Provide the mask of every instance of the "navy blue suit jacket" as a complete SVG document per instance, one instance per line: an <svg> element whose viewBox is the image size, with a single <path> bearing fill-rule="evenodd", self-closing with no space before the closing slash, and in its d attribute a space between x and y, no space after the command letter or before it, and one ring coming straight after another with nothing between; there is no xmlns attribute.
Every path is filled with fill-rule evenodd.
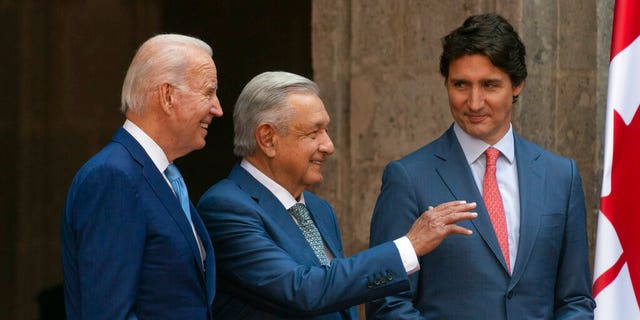
<svg viewBox="0 0 640 320"><path fill-rule="evenodd" d="M399 295L379 300L366 306L368 318L400 319L592 319L594 306L591 296L584 197L580 178L575 162L551 153L515 134L515 154L519 179L521 222L518 252L512 275L509 275L487 212L463 152L451 127L440 138L397 161L391 162L384 171L381 193L377 201L371 224L371 246L381 243L405 233L420 214L430 206L453 200L464 200L477 203L478 218L458 223L474 232L472 236L450 235L432 252L420 258L421 271L411 276L411 290Z"/></svg>
<svg viewBox="0 0 640 320"><path fill-rule="evenodd" d="M120 128L107 146L86 163L76 175L69 191L61 228L66 313L70 319L209 319L211 315L210 307L215 291L215 265L212 245L195 207L191 205L192 221L206 251L206 273L203 268L199 250L191 227L177 200L163 176L141 146L128 132Z"/></svg>
<svg viewBox="0 0 640 320"><path fill-rule="evenodd" d="M216 252L218 271L218 290L214 303L214 317L222 319L277 319L286 318L309 319L357 319L356 310L352 306L377 298L409 289L408 278L397 249L391 241L345 259L335 213L327 202L308 192L304 192L305 202L327 246L334 258L330 267L322 266L289 213L272 193L240 166L236 164L228 178L211 187L203 196L197 206L210 233Z"/></svg>

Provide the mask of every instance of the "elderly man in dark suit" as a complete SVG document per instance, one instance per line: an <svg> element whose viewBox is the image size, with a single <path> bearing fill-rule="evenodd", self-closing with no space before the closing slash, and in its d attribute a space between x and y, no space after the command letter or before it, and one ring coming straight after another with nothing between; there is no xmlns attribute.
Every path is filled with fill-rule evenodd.
<svg viewBox="0 0 640 320"><path fill-rule="evenodd" d="M62 223L62 245L66 312L69 319L211 319L210 307L215 291L215 269L213 248L203 223L189 200L185 184L172 161L194 150L204 148L208 127L214 118L223 115L216 93L218 84L216 67L211 57L211 48L201 40L180 35L168 34L156 36L146 41L138 50L125 77L122 93L122 111L126 117L124 125L117 131L108 145L86 163L77 174L69 191Z"/></svg>

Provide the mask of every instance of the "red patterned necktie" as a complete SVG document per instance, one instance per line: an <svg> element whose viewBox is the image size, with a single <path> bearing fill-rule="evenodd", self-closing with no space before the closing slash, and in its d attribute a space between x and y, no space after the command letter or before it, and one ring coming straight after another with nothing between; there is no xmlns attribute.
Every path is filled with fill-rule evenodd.
<svg viewBox="0 0 640 320"><path fill-rule="evenodd" d="M486 157L486 168L483 180L483 199L486 207L489 213L490 219L497 237L499 245L506 263L508 272L510 273L510 264L507 227L504 207L497 182L496 175L496 162L500 153L497 149L490 147L485 151Z"/></svg>

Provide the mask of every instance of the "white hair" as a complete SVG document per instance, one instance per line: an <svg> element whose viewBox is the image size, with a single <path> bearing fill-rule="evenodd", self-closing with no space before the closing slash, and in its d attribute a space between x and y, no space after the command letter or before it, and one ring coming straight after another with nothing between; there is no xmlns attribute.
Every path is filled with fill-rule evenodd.
<svg viewBox="0 0 640 320"><path fill-rule="evenodd" d="M234 125L234 155L244 157L252 154L256 149L255 132L258 125L262 123L271 123L279 130L283 130L291 115L287 101L289 93L308 93L319 95L319 88L314 82L304 77L291 73L279 71L265 72L254 77L243 89L235 105L233 117Z"/></svg>
<svg viewBox="0 0 640 320"><path fill-rule="evenodd" d="M160 85L165 82L180 88L185 82L185 71L194 49L203 50L211 57L212 51L210 46L201 40L196 38L177 34L161 34L153 37L144 42L137 51L129 67L123 83L121 101L121 111L125 114L128 110L139 112L143 109L149 94Z"/></svg>

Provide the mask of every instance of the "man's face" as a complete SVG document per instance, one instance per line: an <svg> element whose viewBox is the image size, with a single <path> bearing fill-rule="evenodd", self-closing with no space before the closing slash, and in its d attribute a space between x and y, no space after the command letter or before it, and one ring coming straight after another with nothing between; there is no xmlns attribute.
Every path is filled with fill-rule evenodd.
<svg viewBox="0 0 640 320"><path fill-rule="evenodd" d="M480 53L472 55L466 55L452 61L449 66L449 74L446 84L451 112L457 124L468 134L489 144L493 145L503 137L509 129L512 111L512 102L513 96L518 96L524 85L523 81L519 86L514 87L507 73L494 66L488 58Z"/></svg>
<svg viewBox="0 0 640 320"><path fill-rule="evenodd" d="M288 96L289 111L293 113L284 130L279 130L274 137L275 156L273 160L275 180L297 198L306 187L321 183L323 179L321 168L325 159L334 152L334 147L327 131L330 119L320 98L314 94L293 93Z"/></svg>
<svg viewBox="0 0 640 320"><path fill-rule="evenodd" d="M206 143L205 138L213 118L222 116L223 112L217 96L217 87L218 87L216 66L210 56L203 52L198 52L194 57L194 61L187 73L186 78L186 85L181 88L175 88L172 104L175 108L175 117L172 122L174 145L180 156L204 147Z"/></svg>

